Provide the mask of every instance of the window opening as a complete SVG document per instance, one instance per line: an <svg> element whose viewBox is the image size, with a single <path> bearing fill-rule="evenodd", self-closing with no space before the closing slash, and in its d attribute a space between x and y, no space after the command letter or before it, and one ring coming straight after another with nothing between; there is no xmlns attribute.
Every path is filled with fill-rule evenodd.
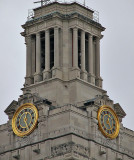
<svg viewBox="0 0 134 160"><path fill-rule="evenodd" d="M74 55L73 51L74 47L73 40L74 42L73 33L73 29L72 32L72 68L73 66L73 53Z"/></svg>
<svg viewBox="0 0 134 160"><path fill-rule="evenodd" d="M33 72L36 72L36 35L32 35L32 37L31 37L34 44L33 43L32 54L33 58L32 56L33 61L32 61L35 65L34 64Z"/></svg>
<svg viewBox="0 0 134 160"><path fill-rule="evenodd" d="M93 72L96 76L96 65L95 67L96 61L96 39L97 38L93 37Z"/></svg>
<svg viewBox="0 0 134 160"><path fill-rule="evenodd" d="M86 32L85 39L85 68L88 73L88 65L89 61L88 54L89 51L88 46L89 41L88 40L88 34Z"/></svg>
<svg viewBox="0 0 134 160"><path fill-rule="evenodd" d="M82 32L78 31L78 66L81 70L81 33Z"/></svg>
<svg viewBox="0 0 134 160"><path fill-rule="evenodd" d="M54 29L51 29L50 32L50 70L54 65Z"/></svg>
<svg viewBox="0 0 134 160"><path fill-rule="evenodd" d="M44 70L45 68L45 32L41 32L41 36L40 34L41 40L40 38L41 44L41 70Z"/></svg>

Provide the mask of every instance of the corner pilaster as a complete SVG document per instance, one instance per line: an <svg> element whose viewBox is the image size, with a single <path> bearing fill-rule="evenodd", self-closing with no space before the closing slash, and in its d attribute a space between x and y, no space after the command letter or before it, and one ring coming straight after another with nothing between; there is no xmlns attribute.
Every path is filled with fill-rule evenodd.
<svg viewBox="0 0 134 160"><path fill-rule="evenodd" d="M31 57L32 53L31 50L32 52L31 47L31 36L27 36L26 38L25 36L25 40L26 44L25 42L26 46L26 74L25 81L25 85L29 85L33 83L32 72L32 57L31 59L32 55Z"/></svg>
<svg viewBox="0 0 134 160"><path fill-rule="evenodd" d="M93 37L90 33L88 39L89 44L88 47L89 45L88 52L88 61L89 61L88 65L88 69L89 73L88 76L88 80L91 84L95 85L95 77L93 71Z"/></svg>

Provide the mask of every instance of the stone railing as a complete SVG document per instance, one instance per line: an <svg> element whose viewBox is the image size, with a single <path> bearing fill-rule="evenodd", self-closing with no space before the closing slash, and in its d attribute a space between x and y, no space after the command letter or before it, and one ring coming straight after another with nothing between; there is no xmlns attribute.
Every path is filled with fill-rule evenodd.
<svg viewBox="0 0 134 160"><path fill-rule="evenodd" d="M69 4L74 3L74 2L79 4L84 7L94 12L93 15L93 20L98 23L99 23L99 12L87 6L83 3L83 4L75 0L70 2L64 1L66 0L62 1L56 0L50 0L52 1L47 1L49 2L42 4L45 5L50 4L54 2L56 2L65 4ZM33 20L34 16L34 12L33 9L29 9L28 12L27 22L28 21L29 21Z"/></svg>

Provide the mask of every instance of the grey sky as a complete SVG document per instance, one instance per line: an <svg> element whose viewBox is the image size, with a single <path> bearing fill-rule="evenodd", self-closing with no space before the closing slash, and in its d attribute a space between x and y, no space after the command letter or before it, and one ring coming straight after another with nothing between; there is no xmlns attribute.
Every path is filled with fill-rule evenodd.
<svg viewBox="0 0 134 160"><path fill-rule="evenodd" d="M104 81L103 84L103 88L108 91L108 94L112 100L116 103L120 102L120 104L127 114L127 115L123 121L124 126L134 130L133 118L134 114L134 108L133 104L134 98L134 49L134 0L111 0L113 1L106 0L87 0L85 4L99 12L100 23L107 29L103 33L104 37L101 41L101 75ZM0 81L0 109L1 113L0 124L6 123L8 117L3 113L6 108L14 99L17 100L22 93L20 89L23 87L24 80L25 74L25 46L23 37L19 33L23 31L20 25L24 24L28 15L28 9L31 9L36 6L33 4L34 0L11 0L13 1L5 0L0 0L0 14L1 18L0 33L0 74L1 72Z"/></svg>

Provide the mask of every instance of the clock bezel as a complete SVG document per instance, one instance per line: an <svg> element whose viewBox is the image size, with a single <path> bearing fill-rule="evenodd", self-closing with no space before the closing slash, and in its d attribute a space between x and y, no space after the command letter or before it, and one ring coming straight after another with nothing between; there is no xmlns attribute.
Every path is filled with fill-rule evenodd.
<svg viewBox="0 0 134 160"><path fill-rule="evenodd" d="M22 137L26 136L32 133L36 127L37 126L38 118L38 111L36 107L32 104L30 103L26 103L22 105L16 110L16 113L15 111L14 115L12 119L12 127L13 131L17 136ZM28 109L26 108L31 108L34 112L34 117L35 115L34 122L30 128L26 131L22 131L22 132L17 129L16 122L17 118L19 114L23 109Z"/></svg>
<svg viewBox="0 0 134 160"><path fill-rule="evenodd" d="M114 139L118 136L120 128L120 125L118 117L114 110L110 107L106 105L104 105L99 108L97 117L98 121L98 125L99 129L103 135L107 138ZM112 115L114 118L116 126L115 132L112 134L107 133L103 128L101 122L100 118L101 114L104 110L109 111Z"/></svg>

